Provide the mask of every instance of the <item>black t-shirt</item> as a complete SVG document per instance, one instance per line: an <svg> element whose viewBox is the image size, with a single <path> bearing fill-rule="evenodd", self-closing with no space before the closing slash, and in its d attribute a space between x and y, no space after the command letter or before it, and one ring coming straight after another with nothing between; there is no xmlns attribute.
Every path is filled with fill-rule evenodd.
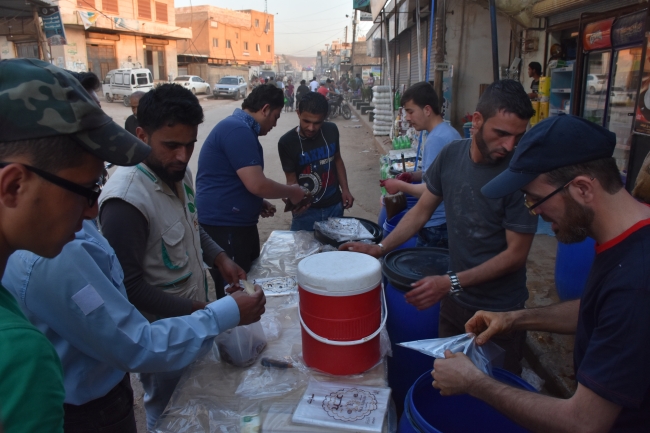
<svg viewBox="0 0 650 433"><path fill-rule="evenodd" d="M640 222L619 236L604 244L596 247L597 254L582 296L574 352L574 364L578 382L603 398L623 407L611 431L616 432L650 432L650 219Z"/></svg>
<svg viewBox="0 0 650 433"><path fill-rule="evenodd" d="M523 192L518 191L499 199L489 199L481 193L481 188L507 168L512 154L496 164L476 164L470 158L471 139L453 141L444 147L423 176L423 181L431 193L444 198L445 210L449 238L450 270L460 272L480 265L507 249L506 230L527 234L536 233L537 217L530 215L524 204ZM465 308L474 310L505 311L518 307L529 297L526 285L526 268L523 266L511 273L474 286L463 287L464 291L450 298Z"/></svg>
<svg viewBox="0 0 650 433"><path fill-rule="evenodd" d="M304 85L300 85L297 90L296 95L296 102L299 102L301 98L301 97L310 92L310 90L308 86Z"/></svg>
<svg viewBox="0 0 650 433"><path fill-rule="evenodd" d="M125 126L124 128L133 135L136 136L136 129L139 125L136 117L132 114L126 119Z"/></svg>
<svg viewBox="0 0 650 433"><path fill-rule="evenodd" d="M284 173L295 173L298 180L298 184L308 189L314 196L313 208L322 208L329 207L341 202L342 197L339 186L337 169L333 159L339 150L339 132L337 127L334 123L324 122L319 132L312 138L300 137L295 127L280 138L278 145L279 154Z"/></svg>

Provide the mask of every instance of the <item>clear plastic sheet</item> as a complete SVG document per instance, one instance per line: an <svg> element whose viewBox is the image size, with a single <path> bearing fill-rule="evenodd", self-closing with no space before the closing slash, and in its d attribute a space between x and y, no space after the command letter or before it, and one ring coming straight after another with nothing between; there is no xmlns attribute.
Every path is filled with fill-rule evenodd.
<svg viewBox="0 0 650 433"><path fill-rule="evenodd" d="M247 275L249 280L253 279L285 277L295 277L297 274L297 267L299 262L304 258L308 256L319 252L322 244L315 240L312 233L303 231L298 232L284 231L273 231L271 235L263 247L259 258L254 262L250 272Z"/></svg>
<svg viewBox="0 0 650 433"><path fill-rule="evenodd" d="M250 367L237 367L223 361L215 344L211 350L186 369L166 410L153 431L161 433L238 433L243 431L244 426L253 424L249 417L258 417L263 432L281 433L286 432L309 432L304 425L292 424L291 417L312 377L321 382L329 381L378 387L387 387L387 375L385 359L363 374L351 376L333 376L318 372L305 366L302 357L301 331L298 316L298 293L285 296L267 297L266 311L260 322L268 341L266 347ZM261 256L249 273L249 279L266 277L271 278L296 274L298 259L293 233L274 231L264 247ZM396 432L397 420L393 404L383 424L383 432ZM273 360L272 365L282 362L289 363L291 367L269 367L262 365L263 360ZM383 334L381 344L383 353L390 344ZM323 433L341 431L320 427L316 431ZM300 239L307 247L310 243L308 239ZM306 246L301 251L310 251ZM273 339L277 331L278 338ZM280 330L274 329L279 324Z"/></svg>
<svg viewBox="0 0 650 433"><path fill-rule="evenodd" d="M314 229L319 231L324 235L339 242L367 239L374 239L374 236L361 224L359 220L352 218L331 218L326 221L322 221L314 223Z"/></svg>
<svg viewBox="0 0 650 433"><path fill-rule="evenodd" d="M475 366L485 373L491 375L492 368L501 366L503 362L504 350L491 341L481 346L475 344L475 334L467 333L450 337L399 343L397 343L401 346L416 350L424 354L437 358L444 358L444 351L449 350L453 353L461 352L468 356Z"/></svg>

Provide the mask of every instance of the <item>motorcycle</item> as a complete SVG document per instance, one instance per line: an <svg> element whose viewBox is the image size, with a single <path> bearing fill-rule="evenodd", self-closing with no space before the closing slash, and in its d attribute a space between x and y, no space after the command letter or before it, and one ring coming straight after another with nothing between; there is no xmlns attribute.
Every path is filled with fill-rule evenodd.
<svg viewBox="0 0 650 433"><path fill-rule="evenodd" d="M331 95L329 103L330 105L328 118L332 119L336 117L340 114L344 119L349 120L352 114L351 109L348 103L341 94Z"/></svg>

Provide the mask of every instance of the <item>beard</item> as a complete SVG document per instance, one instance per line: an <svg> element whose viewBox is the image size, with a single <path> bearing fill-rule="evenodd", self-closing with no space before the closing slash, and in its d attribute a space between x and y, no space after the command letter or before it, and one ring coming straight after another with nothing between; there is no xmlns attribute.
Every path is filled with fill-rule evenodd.
<svg viewBox="0 0 650 433"><path fill-rule="evenodd" d="M172 169L169 167L165 167L160 161L155 158L150 154L145 163L159 178L168 184L174 184L181 181L185 176L187 164L184 165L182 169L178 168Z"/></svg>
<svg viewBox="0 0 650 433"><path fill-rule="evenodd" d="M561 222L556 222L558 228L555 232L558 241L566 244L583 242L590 234L590 228L594 219L594 211L577 203L572 197L563 195L565 206L565 212L564 217Z"/></svg>
<svg viewBox="0 0 650 433"><path fill-rule="evenodd" d="M479 130L475 132L474 137L478 148L480 152L483 157L485 163L490 165L494 165L498 163L503 160L503 157L495 157L490 150L486 142L483 138L483 125ZM510 152L502 148L498 149L501 153L505 153L506 155Z"/></svg>

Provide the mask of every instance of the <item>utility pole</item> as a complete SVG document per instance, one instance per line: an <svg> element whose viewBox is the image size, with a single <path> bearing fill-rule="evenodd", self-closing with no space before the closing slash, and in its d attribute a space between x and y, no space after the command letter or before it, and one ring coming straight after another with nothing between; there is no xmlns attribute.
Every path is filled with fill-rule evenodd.
<svg viewBox="0 0 650 433"><path fill-rule="evenodd" d="M443 1L435 1L436 8L435 13L435 26L436 40L435 63L444 63L445 59L445 36L446 12ZM442 103L443 85L443 71L435 69L434 80L434 88L438 96L440 103Z"/></svg>
<svg viewBox="0 0 650 433"><path fill-rule="evenodd" d="M357 10L354 10L353 17L352 35L352 39L351 44L352 42L351 53L351 62L350 60L351 68L351 77L354 77L354 61L355 47L356 33L356 29L357 19L356 21L357 14ZM347 33L346 31L346 35L347 37Z"/></svg>
<svg viewBox="0 0 650 433"><path fill-rule="evenodd" d="M51 52L50 55L50 60L47 59L48 50L46 50L47 44L45 36L41 27L40 20L38 13L38 8L34 5L30 8L32 9L34 24L36 29L38 42L39 58L44 61L51 61Z"/></svg>
<svg viewBox="0 0 650 433"><path fill-rule="evenodd" d="M347 47L347 37L348 31L348 27L346 24L345 29L345 39L344 41Z"/></svg>

